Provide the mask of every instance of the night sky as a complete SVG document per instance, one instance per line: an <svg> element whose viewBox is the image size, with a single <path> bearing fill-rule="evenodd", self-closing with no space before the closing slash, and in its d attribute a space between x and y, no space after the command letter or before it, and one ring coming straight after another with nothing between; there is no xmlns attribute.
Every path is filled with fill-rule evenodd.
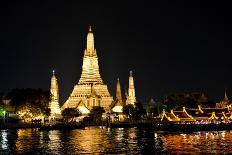
<svg viewBox="0 0 232 155"><path fill-rule="evenodd" d="M217 101L223 98L225 87L228 91L229 98L232 97L232 49L231 44L232 38L231 27L231 15L229 5L218 1L180 1L176 2L170 1L155 1L154 4L142 1L127 3L119 1L105 3L99 1L91 2L90 1L77 3L52 1L48 2L19 3L7 2L3 1L0 5L0 50L1 54L0 59L0 91L5 93L9 91L13 88L41 88L46 90L50 89L50 79L52 70L55 69L59 83L61 102L61 106L69 95L80 78L82 67L82 62L83 52L86 46L86 39L89 25L91 25L95 36L95 46L98 55L101 77L108 86L111 95L115 96L115 90L117 78L120 78L122 90L128 87L128 81L129 71L133 69L137 99L143 102L147 102L151 98L158 99L172 93L191 92L204 92L211 99Z"/></svg>

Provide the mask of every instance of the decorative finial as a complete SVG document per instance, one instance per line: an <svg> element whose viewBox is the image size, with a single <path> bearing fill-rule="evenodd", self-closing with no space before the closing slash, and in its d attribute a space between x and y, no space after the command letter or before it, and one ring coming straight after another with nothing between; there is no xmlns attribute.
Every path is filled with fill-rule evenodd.
<svg viewBox="0 0 232 155"><path fill-rule="evenodd" d="M55 70L52 70L53 76L55 74Z"/></svg>
<svg viewBox="0 0 232 155"><path fill-rule="evenodd" d="M225 87L225 94L224 99L227 100L228 100L227 91Z"/></svg>
<svg viewBox="0 0 232 155"><path fill-rule="evenodd" d="M92 32L91 25L89 27L89 32Z"/></svg>
<svg viewBox="0 0 232 155"><path fill-rule="evenodd" d="M119 78L117 78L117 81L119 81Z"/></svg>
<svg viewBox="0 0 232 155"><path fill-rule="evenodd" d="M131 77L133 73L131 69L130 74Z"/></svg>

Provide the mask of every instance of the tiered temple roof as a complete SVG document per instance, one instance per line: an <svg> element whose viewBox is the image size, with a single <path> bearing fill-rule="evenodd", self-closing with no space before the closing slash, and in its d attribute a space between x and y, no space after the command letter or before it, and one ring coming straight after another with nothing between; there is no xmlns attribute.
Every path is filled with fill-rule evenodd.
<svg viewBox="0 0 232 155"><path fill-rule="evenodd" d="M231 104L229 104L229 99L228 99L226 91L225 90L225 94L224 99L217 103L215 107L207 108L209 107L203 107L200 105L198 105L198 108L187 108L183 107L183 110L180 111L170 110L170 112L166 112L164 111L162 115L161 121L176 122L184 122L193 121L191 122L200 121L206 121L210 122L215 121L223 121L225 122L232 121L232 111Z"/></svg>
<svg viewBox="0 0 232 155"><path fill-rule="evenodd" d="M80 102L89 110L90 110L95 106L99 106L103 107L105 111L110 111L109 107L113 100L113 99L108 90L107 85L104 84L102 79L101 78L99 71L98 59L96 50L94 47L94 36L92 30L90 26L89 31L89 32L87 36L87 45L85 50L84 51L82 70L82 73L80 78L78 84L75 85L73 90L69 97L66 101L62 107L62 110L66 108L76 108L78 107Z"/></svg>
<svg viewBox="0 0 232 155"><path fill-rule="evenodd" d="M219 120L232 120L232 111L230 111L228 107L224 108L203 108L199 105L197 109L187 108L183 107L183 110L181 111L175 111L171 110L170 112L166 112L164 111L162 115L161 121L177 122L196 121L201 121L208 120L206 121Z"/></svg>

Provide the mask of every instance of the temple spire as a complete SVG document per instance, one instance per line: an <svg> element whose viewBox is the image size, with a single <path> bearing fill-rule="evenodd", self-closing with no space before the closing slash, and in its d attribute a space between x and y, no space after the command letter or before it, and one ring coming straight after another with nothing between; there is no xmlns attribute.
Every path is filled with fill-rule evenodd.
<svg viewBox="0 0 232 155"><path fill-rule="evenodd" d="M63 105L61 109L70 108L75 108L79 109L80 112L86 114L86 112L90 110L95 106L99 106L103 107L105 111L110 111L109 107L111 104L113 100L113 98L110 94L107 87L104 83L99 72L99 67L97 53L95 48L94 47L94 39L93 30L91 26L87 28L88 33L87 34L87 38L85 38L85 40L87 39L87 46L84 51L83 59L82 70L81 76L77 84L75 85L73 90L69 97ZM84 104L80 105L80 103L81 102ZM83 108L85 109L83 112Z"/></svg>
<svg viewBox="0 0 232 155"><path fill-rule="evenodd" d="M122 100L121 93L121 88L119 78L117 79L116 92L116 99L118 100Z"/></svg>
<svg viewBox="0 0 232 155"><path fill-rule="evenodd" d="M134 72L130 71L129 82L129 89L133 89L134 91L134 84L133 73Z"/></svg>
<svg viewBox="0 0 232 155"><path fill-rule="evenodd" d="M51 82L51 86L50 90L51 94L52 95L51 100L49 104L49 108L51 109L51 116L55 114L61 114L61 111L59 105L59 91L57 79L55 75L55 70L53 70L52 73Z"/></svg>
<svg viewBox="0 0 232 155"><path fill-rule="evenodd" d="M128 95L127 104L133 104L134 105L136 101L135 93L134 80L132 71L130 71L129 82Z"/></svg>
<svg viewBox="0 0 232 155"><path fill-rule="evenodd" d="M226 101L230 100L228 98L226 89L225 88L225 93L224 100L228 100Z"/></svg>
<svg viewBox="0 0 232 155"><path fill-rule="evenodd" d="M87 36L87 51L91 50L89 51L92 52L93 52L94 48L94 37L91 26L89 28L89 32Z"/></svg>
<svg viewBox="0 0 232 155"><path fill-rule="evenodd" d="M99 83L103 84L103 82L100 75L99 70L98 59L96 49L94 49L94 37L93 32L91 26L89 28L89 32L87 35L87 46L84 52L83 63L82 68L82 72L81 77L78 83L80 84L93 83Z"/></svg>
<svg viewBox="0 0 232 155"><path fill-rule="evenodd" d="M58 86L58 84L57 79L55 74L55 70L52 70L51 84L51 88L50 89L54 99L55 100L59 101Z"/></svg>

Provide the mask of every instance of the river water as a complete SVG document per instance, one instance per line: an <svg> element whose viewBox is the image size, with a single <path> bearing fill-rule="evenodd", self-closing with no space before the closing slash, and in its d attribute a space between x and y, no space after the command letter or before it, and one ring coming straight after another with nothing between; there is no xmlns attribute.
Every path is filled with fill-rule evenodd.
<svg viewBox="0 0 232 155"><path fill-rule="evenodd" d="M41 131L37 129L0 130L0 154L73 154L144 154L215 154L232 154L232 131L213 131L207 132L183 133L173 133L157 132L149 128L115 128L113 129L97 127L86 127L85 129L67 130L61 130Z"/></svg>

